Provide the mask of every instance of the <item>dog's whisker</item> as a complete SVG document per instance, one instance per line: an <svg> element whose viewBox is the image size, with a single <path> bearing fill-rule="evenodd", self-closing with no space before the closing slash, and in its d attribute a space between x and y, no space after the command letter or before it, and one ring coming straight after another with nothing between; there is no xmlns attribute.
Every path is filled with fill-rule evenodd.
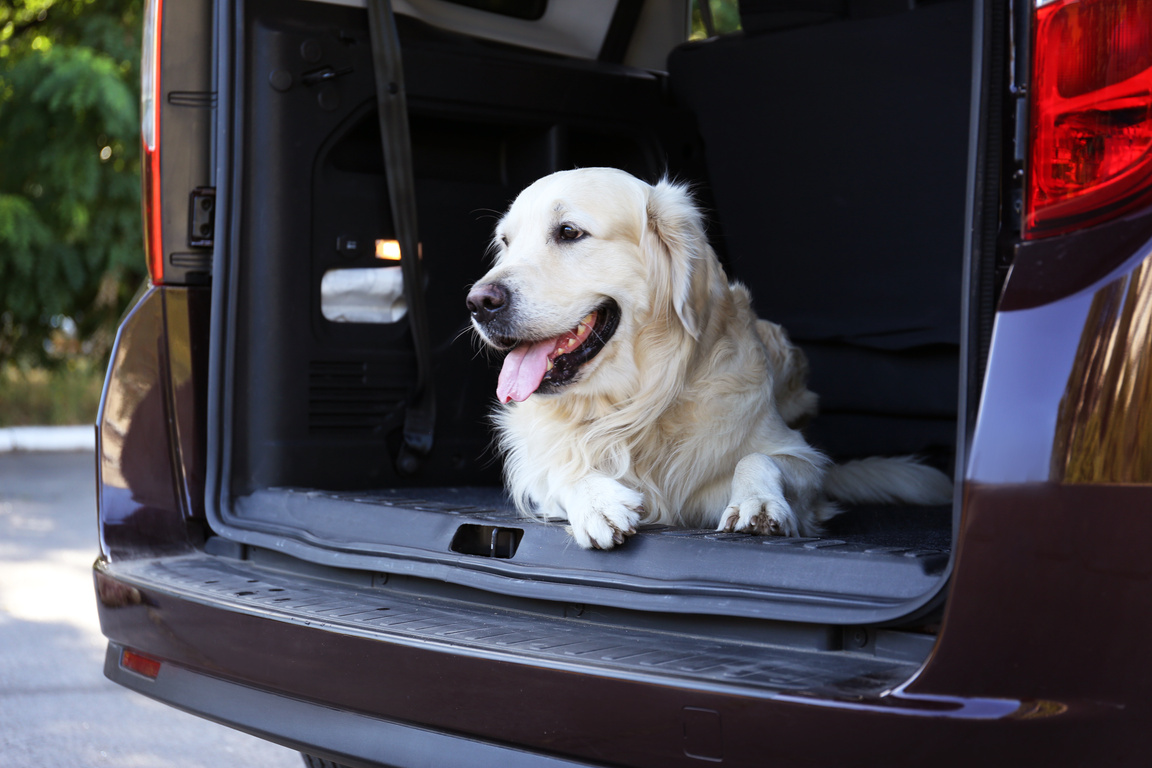
<svg viewBox="0 0 1152 768"><path fill-rule="evenodd" d="M454 343L467 334L471 334L472 330L471 326L465 326L459 330L453 338L451 343Z"/></svg>
<svg viewBox="0 0 1152 768"><path fill-rule="evenodd" d="M502 212L486 208L473 209L472 213L478 219L498 219L503 215Z"/></svg>

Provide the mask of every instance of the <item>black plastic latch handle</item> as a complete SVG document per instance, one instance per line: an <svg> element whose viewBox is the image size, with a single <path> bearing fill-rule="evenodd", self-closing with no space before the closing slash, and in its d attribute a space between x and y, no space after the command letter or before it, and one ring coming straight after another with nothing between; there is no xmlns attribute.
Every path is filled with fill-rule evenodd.
<svg viewBox="0 0 1152 768"><path fill-rule="evenodd" d="M190 194L188 222L188 246L195 248L212 248L214 244L215 214L216 206L216 190L212 187L197 187Z"/></svg>

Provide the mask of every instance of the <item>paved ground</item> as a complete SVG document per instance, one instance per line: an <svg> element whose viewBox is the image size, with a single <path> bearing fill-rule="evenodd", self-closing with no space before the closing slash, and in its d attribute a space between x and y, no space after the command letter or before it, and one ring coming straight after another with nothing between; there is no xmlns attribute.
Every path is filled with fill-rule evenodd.
<svg viewBox="0 0 1152 768"><path fill-rule="evenodd" d="M143 768L244 766L248 768L299 767L303 763L297 753L172 709L116 686L102 676L105 643L97 622L90 569L96 554L94 455L90 453L0 453L0 755L5 765L44 768L82 768L101 766Z"/></svg>

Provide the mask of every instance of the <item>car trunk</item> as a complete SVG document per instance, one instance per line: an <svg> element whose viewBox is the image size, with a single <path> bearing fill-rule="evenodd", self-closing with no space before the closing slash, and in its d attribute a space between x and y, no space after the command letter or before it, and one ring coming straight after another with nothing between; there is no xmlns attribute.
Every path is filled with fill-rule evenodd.
<svg viewBox="0 0 1152 768"><path fill-rule="evenodd" d="M486 416L494 404L498 366L469 337L465 289L484 273L493 223L521 188L547 173L573 167L614 166L653 181L665 173L691 182L710 215L710 235L731 276L750 286L759 315L783 324L808 355L822 410L806 435L835 458L914 454L951 473L965 424L962 315L968 244L973 5L963 0L901 6L861 1L849 13L803 16L745 3L744 32L676 48L664 73L485 42L400 17L437 416L434 447L414 473L397 470L405 410L416 371L408 316L387 241L395 240L380 143L366 12L340 5L253 0L231 20L238 47L221 55L221 164L232 180L221 187L215 267L210 447L219 460L209 470L210 553L276 553L278 567L298 562L463 585L488 593L625 609L850 624L912 620L939 606L952 559L952 508L851 507L819 538L786 539L650 526L611 553L579 550L560 524L521 519L507 502Z"/></svg>

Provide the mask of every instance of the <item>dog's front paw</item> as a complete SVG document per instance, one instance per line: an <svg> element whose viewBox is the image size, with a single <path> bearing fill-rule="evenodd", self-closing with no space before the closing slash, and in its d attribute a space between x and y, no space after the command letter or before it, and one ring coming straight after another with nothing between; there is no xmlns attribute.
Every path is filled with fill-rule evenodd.
<svg viewBox="0 0 1152 768"><path fill-rule="evenodd" d="M625 542L626 537L634 534L644 512L643 495L607 478L583 482L581 491L568 507L569 531L579 546L586 549L610 549Z"/></svg>
<svg viewBox="0 0 1152 768"><path fill-rule="evenodd" d="M717 530L727 532L740 532L763 535L792 536L799 536L799 524L794 512L786 500L779 496L754 496L738 502L734 500L726 509Z"/></svg>

